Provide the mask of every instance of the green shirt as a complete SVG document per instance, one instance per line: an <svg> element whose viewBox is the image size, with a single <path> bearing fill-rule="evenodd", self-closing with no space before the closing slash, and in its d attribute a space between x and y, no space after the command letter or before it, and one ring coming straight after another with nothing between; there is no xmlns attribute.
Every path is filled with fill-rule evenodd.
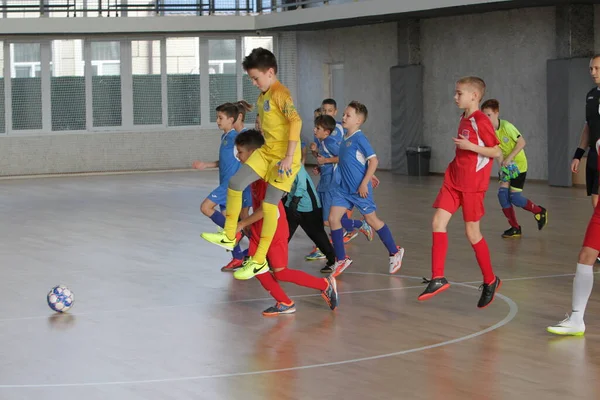
<svg viewBox="0 0 600 400"><path fill-rule="evenodd" d="M499 127L496 131L496 135L500 143L499 146L502 152L504 158L506 158L513 150L516 145L518 138L522 136L515 126L506 120L499 120ZM513 161L521 173L522 173L527 171L527 159L524 150L522 150L514 157Z"/></svg>

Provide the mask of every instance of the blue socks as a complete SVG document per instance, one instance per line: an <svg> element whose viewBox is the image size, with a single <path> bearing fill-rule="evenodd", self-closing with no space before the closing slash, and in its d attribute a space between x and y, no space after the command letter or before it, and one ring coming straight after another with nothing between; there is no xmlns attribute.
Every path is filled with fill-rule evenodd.
<svg viewBox="0 0 600 400"><path fill-rule="evenodd" d="M498 189L498 196L499 202L501 206L503 209L510 208L511 206L510 196L509 192L509 188L502 187Z"/></svg>
<svg viewBox="0 0 600 400"><path fill-rule="evenodd" d="M331 230L331 235L334 249L337 260L345 260L346 256L343 239L343 229L337 229L335 230Z"/></svg>
<svg viewBox="0 0 600 400"><path fill-rule="evenodd" d="M524 208L527 204L527 199L523 196L522 196L521 192L511 192L510 195L510 202L516 206L522 208Z"/></svg>
<svg viewBox="0 0 600 400"><path fill-rule="evenodd" d="M358 220L354 220L349 218L345 212L342 218L341 223L345 231L350 232L361 227L362 225L362 221Z"/></svg>
<svg viewBox="0 0 600 400"><path fill-rule="evenodd" d="M224 228L225 222L225 217L221 212L215 211L210 218L216 225L222 228Z"/></svg>
<svg viewBox="0 0 600 400"><path fill-rule="evenodd" d="M390 255L390 256L395 254L399 251L398 250L397 246L393 238L390 230L388 226L385 224L381 229L376 232L387 249Z"/></svg>

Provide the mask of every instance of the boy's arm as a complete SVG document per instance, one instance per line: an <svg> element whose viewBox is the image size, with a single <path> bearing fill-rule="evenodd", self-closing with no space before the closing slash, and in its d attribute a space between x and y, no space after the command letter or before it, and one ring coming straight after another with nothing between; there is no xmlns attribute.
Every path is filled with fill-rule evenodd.
<svg viewBox="0 0 600 400"><path fill-rule="evenodd" d="M504 160L507 164L511 162L518 153L522 150L523 150L526 145L526 143L523 137L519 136L516 142L515 146L512 151Z"/></svg>
<svg viewBox="0 0 600 400"><path fill-rule="evenodd" d="M262 207L259 207L258 209L253 212L250 216L241 220L238 224L238 228L237 230L238 232L255 223L263 219L264 214L263 213Z"/></svg>
<svg viewBox="0 0 600 400"><path fill-rule="evenodd" d="M464 138L453 138L454 141L457 147L461 149L475 152L489 158L498 158L502 157L502 152L498 145L494 145L493 147L480 146L475 144Z"/></svg>
<svg viewBox="0 0 600 400"><path fill-rule="evenodd" d="M208 162L204 162L197 160L192 163L192 168L201 170L209 168L218 168L219 165L219 161Z"/></svg>
<svg viewBox="0 0 600 400"><path fill-rule="evenodd" d="M484 145L482 146L478 145L463 137L459 138L454 137L453 140L457 147L463 150L468 150L482 155L485 157L497 159L502 158L502 152L499 147L499 143L495 133L495 131L488 117L480 113L480 116L476 116L476 123L479 129L479 136Z"/></svg>
<svg viewBox="0 0 600 400"><path fill-rule="evenodd" d="M377 169L378 165L378 160L377 156L373 156L367 160L368 162L368 167L364 177L361 183L361 185L367 185L372 179Z"/></svg>
<svg viewBox="0 0 600 400"><path fill-rule="evenodd" d="M291 167L293 157L296 147L299 143L302 125L302 121L298 113L291 97L288 93L283 99L278 99L280 108L283 114L289 123L289 138L288 147L286 153L286 159L289 159L289 166ZM287 163L282 163L282 167L288 167Z"/></svg>

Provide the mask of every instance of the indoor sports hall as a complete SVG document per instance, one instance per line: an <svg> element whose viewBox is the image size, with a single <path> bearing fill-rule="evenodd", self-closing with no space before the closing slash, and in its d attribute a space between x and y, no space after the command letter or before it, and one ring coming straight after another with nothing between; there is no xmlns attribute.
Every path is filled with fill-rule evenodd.
<svg viewBox="0 0 600 400"><path fill-rule="evenodd" d="M586 192L586 156L582 156L578 174L570 170L586 118L586 94L596 86L590 74L590 56L600 52L600 8L594 1L362 0L1 0L0 9L0 282L4 291L0 305L0 399L148 400L183 399L535 399L600 399L600 289L597 284L586 307L584 336L557 336L545 331L569 315L578 255L594 208ZM389 275L386 247L359 234L345 249L354 262L337 280L339 307L332 312L317 291L281 283L298 308L294 314L266 318L260 313L275 302L256 279L240 280L221 270L232 255L204 241L199 234L219 229L200 212L200 204L219 183L218 169L194 170L193 161L217 161L222 131L217 128L217 105L243 99L254 105L260 93L241 67L242 59L258 46L271 50L278 59L278 78L288 87L303 121L302 141L313 142L313 113L327 97L337 100L339 121L347 104L356 99L367 106L370 114L363 128L378 157L377 211L406 252L399 273ZM459 211L448 227L449 246L445 267L450 289L427 301L416 300L431 278L433 205L457 146L453 142L461 114L454 101L456 80L471 74L486 81L485 99L499 99L501 117L513 123L526 139L527 181L523 193L548 211L548 224L541 230L532 214L517 208L521 237L502 238L509 225L497 199L499 166L493 168L480 229L489 244L493 268L503 283L490 307L478 309L482 277ZM300 229L289 244L289 267L322 277L323 260L305 261L314 244ZM74 293L73 308L61 314L48 308L47 293L60 284ZM254 128L256 110L246 114L246 127ZM305 167L310 173L316 161L309 150ZM410 153L417 146L431 152Z"/></svg>

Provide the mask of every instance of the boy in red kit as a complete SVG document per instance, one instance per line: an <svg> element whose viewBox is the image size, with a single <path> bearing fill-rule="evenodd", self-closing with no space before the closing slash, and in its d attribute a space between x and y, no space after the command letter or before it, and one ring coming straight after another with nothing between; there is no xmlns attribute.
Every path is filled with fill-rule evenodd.
<svg viewBox="0 0 600 400"><path fill-rule="evenodd" d="M257 271L255 276L264 288L274 297L277 302L275 306L270 307L263 312L263 316L271 316L294 313L296 310L295 303L288 297L277 281L291 282L298 285L319 290L330 308L334 310L338 304L338 298L335 277L318 278L301 271L287 268L288 260L288 243L289 229L282 201L278 205L278 211L277 226L273 240L267 253L267 257L271 270ZM248 255L253 256L257 250L263 221L262 204L264 200L268 185L266 181L260 179L251 184L253 214L238 223L237 233L250 226L251 231ZM243 135L238 135L235 142L238 152L238 157L243 164L254 151L261 147L266 142L260 132L256 130L246 130Z"/></svg>
<svg viewBox="0 0 600 400"><path fill-rule="evenodd" d="M480 221L484 214L484 197L489 185L491 172L494 158L498 158L502 155L494 129L488 117L478 109L485 91L485 82L477 77L466 77L460 79L456 84L454 100L458 107L464 111L459 124L458 135L453 140L456 146L456 155L446 170L443 185L433 205L436 210L433 218L432 277L423 293L417 298L422 301L429 299L445 290L450 286L444 275L444 265L448 247L447 226L453 214L462 206L467 236L472 245L483 276L482 294L478 303L478 308L484 308L492 302L496 292L501 287L501 281L493 272L488 246L480 231Z"/></svg>

